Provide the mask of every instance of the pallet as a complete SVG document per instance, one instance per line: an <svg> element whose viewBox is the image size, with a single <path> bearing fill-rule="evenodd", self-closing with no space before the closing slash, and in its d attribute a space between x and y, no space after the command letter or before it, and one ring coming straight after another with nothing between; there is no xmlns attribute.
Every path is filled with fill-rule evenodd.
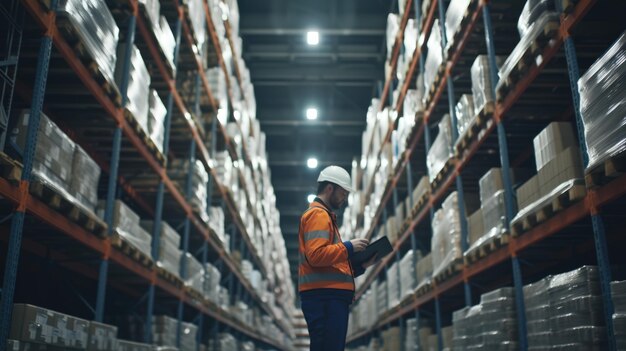
<svg viewBox="0 0 626 351"><path fill-rule="evenodd" d="M178 275L174 274L167 270L162 267L157 266L156 269L158 276L162 278L179 289L183 289L184 283L180 277Z"/></svg>
<svg viewBox="0 0 626 351"><path fill-rule="evenodd" d="M57 16L57 26L60 33L72 48L76 55L80 59L96 81L106 94L117 107L121 106L122 98L117 86L116 86L114 82L109 82L102 72L99 66L91 56L82 41L76 29L68 19L62 16Z"/></svg>
<svg viewBox="0 0 626 351"><path fill-rule="evenodd" d="M579 184L575 184L575 185L563 193L556 196L550 201L534 209L518 220L517 220L511 224L511 233L514 238L526 232L551 218L577 201L585 197L586 195L586 189L585 185Z"/></svg>
<svg viewBox="0 0 626 351"><path fill-rule="evenodd" d="M119 234L115 233L111 237L111 242L112 246L116 248L128 257L146 267L151 269L154 265L152 258L142 252L129 242L121 237Z"/></svg>
<svg viewBox="0 0 626 351"><path fill-rule="evenodd" d="M585 181L588 188L595 188L605 184L626 173L626 149L614 156L609 157L591 169L587 170L585 176Z"/></svg>
<svg viewBox="0 0 626 351"><path fill-rule="evenodd" d="M147 147L151 153L155 156L160 165L164 166L166 165L166 161L165 157L161 151L157 147L153 140L135 118L131 111L125 108L124 111L124 116L129 125L135 132Z"/></svg>
<svg viewBox="0 0 626 351"><path fill-rule="evenodd" d="M439 86L440 82L444 76L447 63L448 62L444 60L439 67L434 80L430 87L428 92L427 93L427 97L426 102L424 105L427 109L430 105Z"/></svg>
<svg viewBox="0 0 626 351"><path fill-rule="evenodd" d="M414 204L413 208L411 211L411 219L415 218L426 204L427 204L430 196L430 192L426 192L419 198L416 204Z"/></svg>
<svg viewBox="0 0 626 351"><path fill-rule="evenodd" d="M40 181L36 177L29 183L29 190L32 195L36 197L56 211L64 215L70 220L89 232L94 234L99 237L104 238L107 232L107 224L94 213L80 204L77 203L75 199L68 199L60 190L46 182Z"/></svg>
<svg viewBox="0 0 626 351"><path fill-rule="evenodd" d="M202 302L206 301L205 300L204 294L196 290L191 287L187 286L185 286L184 289L185 293L189 296L194 300Z"/></svg>
<svg viewBox="0 0 626 351"><path fill-rule="evenodd" d="M490 127L493 122L493 115L495 111L495 102L488 102L478 113L473 120L466 131L460 136L458 141L455 145L455 158L460 159L464 153L475 140L479 139L482 134Z"/></svg>
<svg viewBox="0 0 626 351"><path fill-rule="evenodd" d="M449 279L458 274L463 269L464 263L462 258L456 258L446 266L443 270L433 277L434 281L437 283L443 282Z"/></svg>
<svg viewBox="0 0 626 351"><path fill-rule="evenodd" d="M415 296L419 298L420 297L425 295L431 291L433 290L433 286L431 282L429 282L421 285L416 289Z"/></svg>
<svg viewBox="0 0 626 351"><path fill-rule="evenodd" d="M449 174L453 171L454 167L452 162L453 158L449 158L446 162L444 166L441 170L431 182L431 193L435 193L436 191L447 178Z"/></svg>
<svg viewBox="0 0 626 351"><path fill-rule="evenodd" d="M557 20L548 22L544 25L543 29L528 47L509 75L502 79L502 85L498 87L496 94L497 101L503 101L510 91L514 90L518 82L524 78L530 69L537 66L537 62L535 58L543 52L549 43L557 34L560 27L559 23Z"/></svg>
<svg viewBox="0 0 626 351"><path fill-rule="evenodd" d="M22 173L23 165L19 162L13 159L4 153L0 151L0 176L16 186L20 182Z"/></svg>
<svg viewBox="0 0 626 351"><path fill-rule="evenodd" d="M508 245L510 238L510 233L502 233L493 237L492 237L484 242L479 246L469 251L464 254L464 261L466 265L472 264L484 258L502 247Z"/></svg>
<svg viewBox="0 0 626 351"><path fill-rule="evenodd" d="M453 35L452 38L448 38L448 41L452 43L448 48L446 52L446 57L450 57L452 55L456 48L457 43L460 41L463 35L466 31L466 28L469 23L476 8L479 2L478 0L471 0L463 15L461 22L456 31Z"/></svg>

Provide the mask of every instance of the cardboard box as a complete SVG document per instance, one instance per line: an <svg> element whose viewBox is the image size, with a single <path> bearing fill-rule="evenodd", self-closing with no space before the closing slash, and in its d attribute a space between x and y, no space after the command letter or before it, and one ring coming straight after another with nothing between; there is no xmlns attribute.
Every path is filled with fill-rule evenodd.
<svg viewBox="0 0 626 351"><path fill-rule="evenodd" d="M558 153L555 158L548 162L538 173L539 191L541 197L549 194L557 187L564 182L574 179L578 179L583 178L583 168L580 153L577 147L570 147L563 151Z"/></svg>
<svg viewBox="0 0 626 351"><path fill-rule="evenodd" d="M539 199L540 195L539 188L539 179L538 175L535 175L517 189L517 205L519 210L522 210L532 203Z"/></svg>
<svg viewBox="0 0 626 351"><path fill-rule="evenodd" d="M433 268L433 263L431 254L429 253L417 262L416 268L416 272L418 281L418 285L425 280L432 278Z"/></svg>
<svg viewBox="0 0 626 351"><path fill-rule="evenodd" d="M7 351L48 351L49 349L47 345L43 344L39 344L31 343L15 340L8 340L7 349Z"/></svg>
<svg viewBox="0 0 626 351"><path fill-rule="evenodd" d="M485 232L483 220L482 208L478 210L468 217L469 237L469 247L473 244L481 237L482 237Z"/></svg>
<svg viewBox="0 0 626 351"><path fill-rule="evenodd" d="M559 153L572 146L576 146L576 138L571 123L567 122L552 122L534 138L533 142L535 153L536 169L538 171L546 165L550 161L555 158Z"/></svg>
<svg viewBox="0 0 626 351"><path fill-rule="evenodd" d="M100 323L94 321L90 321L88 331L88 342L86 350L89 351L118 351L118 346L117 334L118 330L117 327Z"/></svg>
<svg viewBox="0 0 626 351"><path fill-rule="evenodd" d="M123 340L118 340L118 351L153 351L153 346L148 344L139 343Z"/></svg>
<svg viewBox="0 0 626 351"><path fill-rule="evenodd" d="M452 326L448 326L441 329L442 336L443 342L443 347L444 349L453 347L452 346L453 333L453 329Z"/></svg>
<svg viewBox="0 0 626 351"><path fill-rule="evenodd" d="M26 304L14 304L13 311L11 328L9 338L15 340L62 347L66 349L85 349L87 344L87 330L88 322L81 319L72 317L40 307Z"/></svg>

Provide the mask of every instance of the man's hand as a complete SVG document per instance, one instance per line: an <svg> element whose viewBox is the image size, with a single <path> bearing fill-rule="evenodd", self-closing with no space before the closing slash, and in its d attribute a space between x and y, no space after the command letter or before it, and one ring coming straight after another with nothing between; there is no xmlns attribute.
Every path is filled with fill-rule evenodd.
<svg viewBox="0 0 626 351"><path fill-rule="evenodd" d="M371 259L366 262L363 263L362 266L365 270L366 269L371 266L375 264L377 259L378 254L375 254Z"/></svg>
<svg viewBox="0 0 626 351"><path fill-rule="evenodd" d="M358 239L354 239L350 240L351 243L353 247L353 252L359 252L365 250L365 249L369 243L369 240L360 238L356 238Z"/></svg>

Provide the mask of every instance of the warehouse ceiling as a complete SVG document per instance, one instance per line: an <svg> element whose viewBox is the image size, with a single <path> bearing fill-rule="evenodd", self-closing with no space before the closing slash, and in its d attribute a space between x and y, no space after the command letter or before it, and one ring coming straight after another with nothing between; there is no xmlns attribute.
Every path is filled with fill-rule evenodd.
<svg viewBox="0 0 626 351"><path fill-rule="evenodd" d="M377 95L377 84L384 79L386 13L392 11L391 4L398 2L380 0L320 0L316 1L288 0L239 0L241 17L240 30L244 45L243 56L250 70L258 107L257 114L262 129L267 135L267 148L273 184L276 192L278 208L281 214L281 228L286 240L293 277L297 274L298 256L297 234L300 214L308 206L307 195L316 192L316 176L322 168L333 163L350 170L352 159L361 153L361 135L365 128L366 112L372 97ZM306 38L308 30L319 30L320 41L318 45L308 46ZM305 112L310 106L318 109L318 119L314 121L307 120ZM308 157L317 157L319 165L315 170L307 168Z"/></svg>

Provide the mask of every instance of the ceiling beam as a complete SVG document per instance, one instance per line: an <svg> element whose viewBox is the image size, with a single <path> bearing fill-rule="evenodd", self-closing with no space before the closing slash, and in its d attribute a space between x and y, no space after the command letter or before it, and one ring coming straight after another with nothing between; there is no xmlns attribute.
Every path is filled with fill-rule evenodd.
<svg viewBox="0 0 626 351"><path fill-rule="evenodd" d="M360 14L357 16L347 12L344 16L317 16L315 26L302 20L302 15L295 14L291 15L281 14L248 14L242 13L240 21L240 31L241 35L283 35L304 36L312 27L319 31L323 41L325 36L370 36L379 37L385 35L386 21L386 16L382 16L378 14Z"/></svg>
<svg viewBox="0 0 626 351"><path fill-rule="evenodd" d="M273 81L279 80L282 81L288 80L293 81L322 81L326 82L347 81L362 81L373 82L382 79L383 70L380 64L358 64L334 65L320 64L314 65L294 64L286 65L279 63L260 63L250 62L250 69L253 83L266 80Z"/></svg>

